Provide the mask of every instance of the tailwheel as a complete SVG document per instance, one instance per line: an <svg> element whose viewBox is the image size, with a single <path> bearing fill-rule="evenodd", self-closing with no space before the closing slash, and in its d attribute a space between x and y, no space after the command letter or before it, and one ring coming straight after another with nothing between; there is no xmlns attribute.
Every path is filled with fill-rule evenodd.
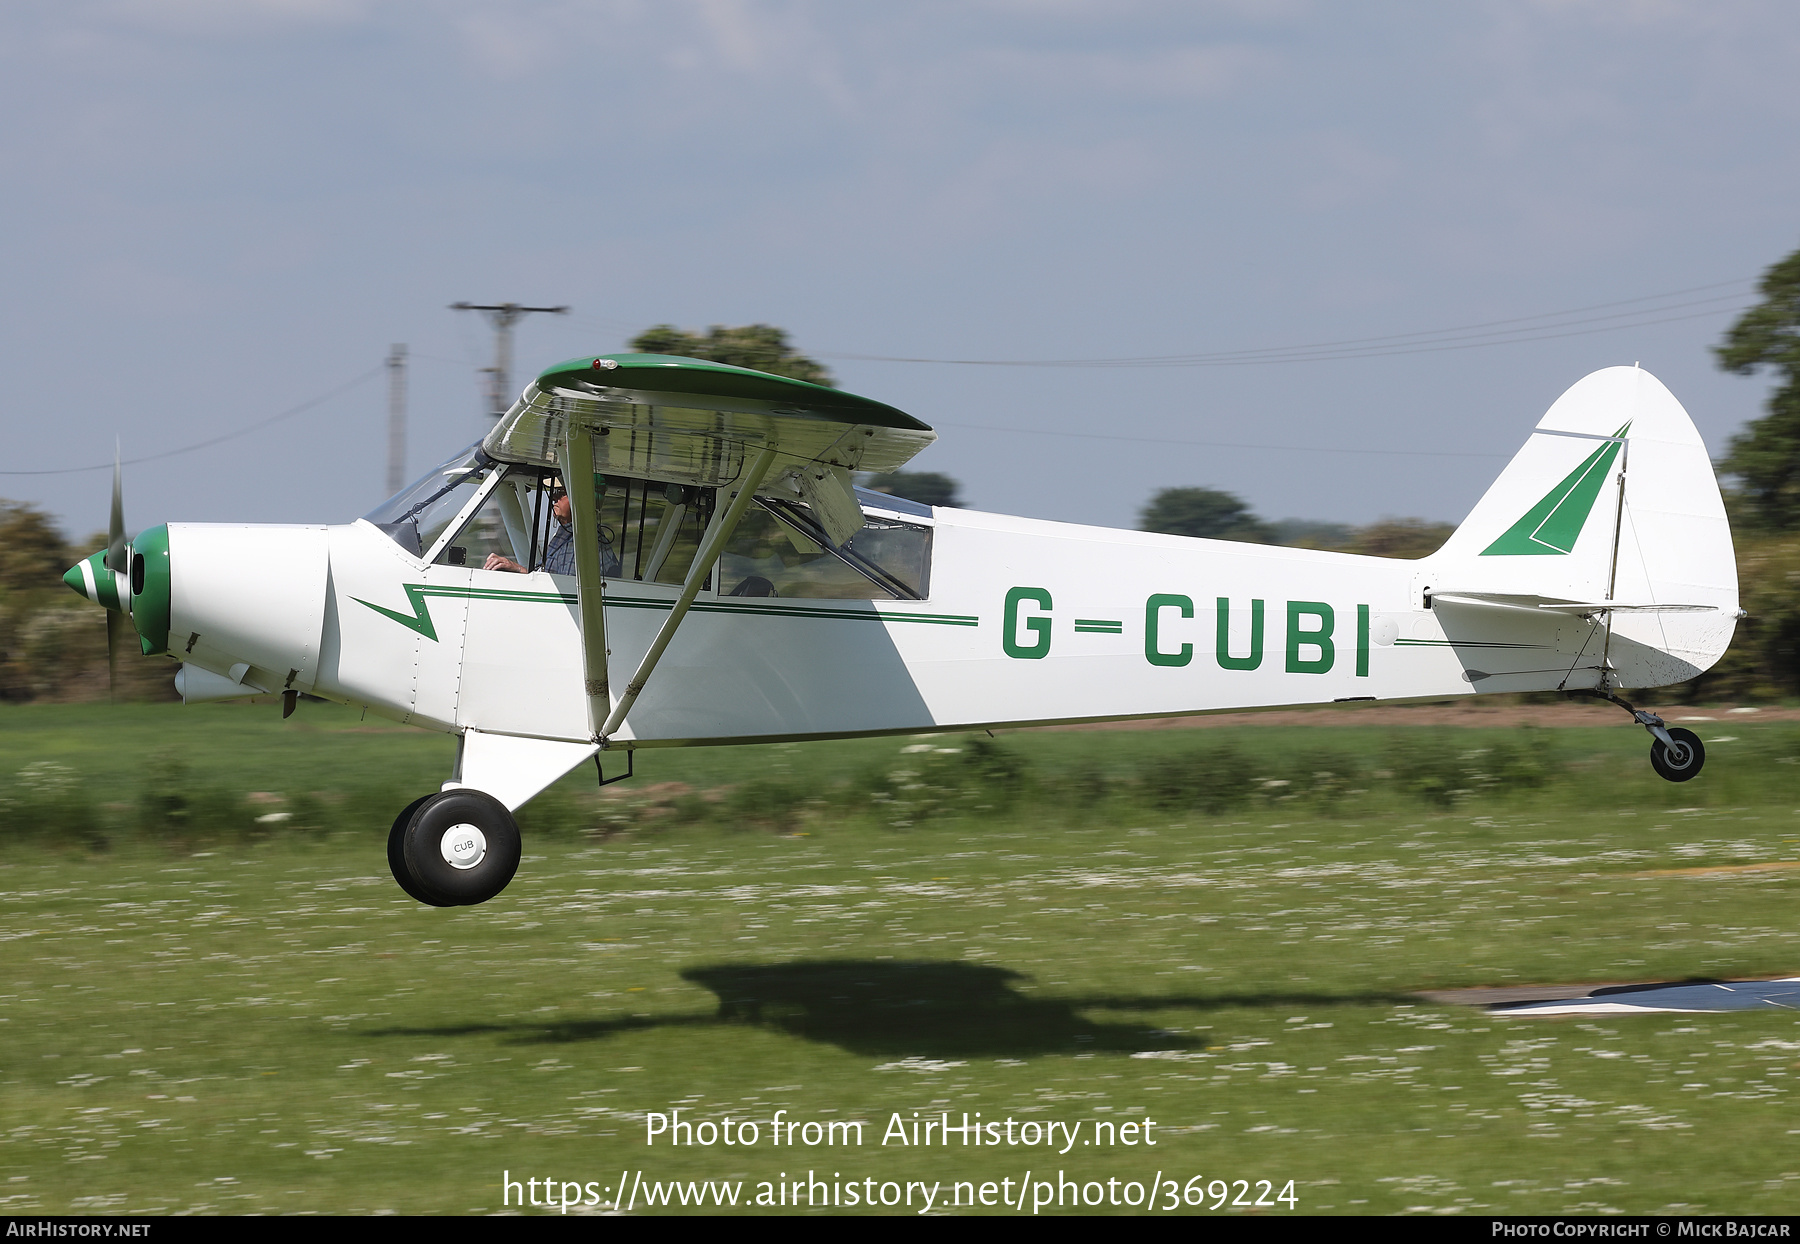
<svg viewBox="0 0 1800 1244"><path fill-rule="evenodd" d="M505 806L488 794L473 789L457 789L426 796L407 807L396 819L388 842L389 867L401 888L422 904L443 907L480 904L500 893L512 879L521 860L522 844L517 824Z"/></svg>
<svg viewBox="0 0 1800 1244"><path fill-rule="evenodd" d="M1684 782L1698 775L1703 767L1705 756L1703 744L1695 733L1683 728L1667 729L1668 743L1659 737L1653 741L1650 755L1652 767L1659 776L1671 782Z"/></svg>
<svg viewBox="0 0 1800 1244"><path fill-rule="evenodd" d="M1653 740L1650 757L1653 770L1663 779L1673 782L1685 782L1697 776L1704 765L1705 753L1700 739L1692 731L1682 728L1668 728L1661 717L1647 710L1638 710L1615 693L1604 688L1570 693L1605 699L1632 714L1634 720L1652 734Z"/></svg>

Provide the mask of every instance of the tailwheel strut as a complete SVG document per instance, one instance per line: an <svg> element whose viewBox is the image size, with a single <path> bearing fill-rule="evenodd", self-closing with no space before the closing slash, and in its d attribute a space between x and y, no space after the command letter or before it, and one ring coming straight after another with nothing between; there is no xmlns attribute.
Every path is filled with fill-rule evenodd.
<svg viewBox="0 0 1800 1244"><path fill-rule="evenodd" d="M1615 693L1605 690L1591 690L1572 694L1586 694L1607 700L1631 714L1635 722L1643 726L1653 737L1650 757L1652 769L1661 777L1671 782L1684 782L1698 775L1704 765L1705 751L1700 739L1694 732L1683 728L1669 728L1661 717L1646 710L1639 710Z"/></svg>

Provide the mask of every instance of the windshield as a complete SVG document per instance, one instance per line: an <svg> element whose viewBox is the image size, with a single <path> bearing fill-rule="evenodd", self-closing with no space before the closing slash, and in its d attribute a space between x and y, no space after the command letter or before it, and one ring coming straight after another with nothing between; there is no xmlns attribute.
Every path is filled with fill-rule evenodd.
<svg viewBox="0 0 1800 1244"><path fill-rule="evenodd" d="M365 516L366 520L385 532L411 554L419 558L435 544L445 529L464 508L495 465L477 446L472 446L433 469L407 488Z"/></svg>

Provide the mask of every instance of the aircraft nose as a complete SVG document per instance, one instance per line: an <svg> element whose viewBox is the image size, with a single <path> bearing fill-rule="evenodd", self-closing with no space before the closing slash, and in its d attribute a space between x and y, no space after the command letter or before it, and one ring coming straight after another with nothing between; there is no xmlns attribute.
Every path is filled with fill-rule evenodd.
<svg viewBox="0 0 1800 1244"><path fill-rule="evenodd" d="M141 532L127 548L128 571L116 574L105 567L106 550L99 551L70 568L62 577L66 585L85 598L127 616L138 635L145 656L166 652L172 599L168 528L164 524Z"/></svg>
<svg viewBox="0 0 1800 1244"><path fill-rule="evenodd" d="M63 580L73 591L87 599L114 611L123 611L122 596L122 576L106 569L104 564L105 550L101 550L82 560L65 572Z"/></svg>

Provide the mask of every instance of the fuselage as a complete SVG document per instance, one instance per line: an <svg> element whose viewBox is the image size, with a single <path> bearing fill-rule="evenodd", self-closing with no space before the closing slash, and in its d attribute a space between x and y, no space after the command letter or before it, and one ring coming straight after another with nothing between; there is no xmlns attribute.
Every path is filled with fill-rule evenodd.
<svg viewBox="0 0 1800 1244"><path fill-rule="evenodd" d="M126 573L106 570L98 553L66 577L76 591L130 612L145 649L184 661L189 701L265 692L308 693L437 730L604 746L671 746L1167 716L1261 707L1560 689L1613 691L1678 683L1707 669L1727 647L1739 612L1729 529L1704 445L1674 396L1637 368L1606 368L1569 389L1440 552L1417 562L1120 530L921 505L851 487L851 471L916 453L930 430L880 404L801 384L808 401L854 407L827 416L721 389L799 383L659 356L596 357L547 372L489 436L356 523L332 526L171 525L139 535ZM635 370L635 385L712 386L706 398L657 396L589 381ZM565 499L563 464L579 431L595 470ZM585 606L567 553L572 532L591 557ZM744 444L791 464L763 478Z"/></svg>
<svg viewBox="0 0 1800 1244"><path fill-rule="evenodd" d="M1424 594L1431 585L1420 563L1090 527L941 508L909 522L931 528L930 589L925 600L753 599L704 590L614 743L643 746L803 738L1186 714L1261 706L1466 694L1474 689ZM332 528L170 525L171 653L259 691L295 689L432 729L588 740L575 578L425 563L366 521ZM680 590L668 584L608 580L605 599L615 681L635 667ZM1555 646L1555 619L1541 638Z"/></svg>

